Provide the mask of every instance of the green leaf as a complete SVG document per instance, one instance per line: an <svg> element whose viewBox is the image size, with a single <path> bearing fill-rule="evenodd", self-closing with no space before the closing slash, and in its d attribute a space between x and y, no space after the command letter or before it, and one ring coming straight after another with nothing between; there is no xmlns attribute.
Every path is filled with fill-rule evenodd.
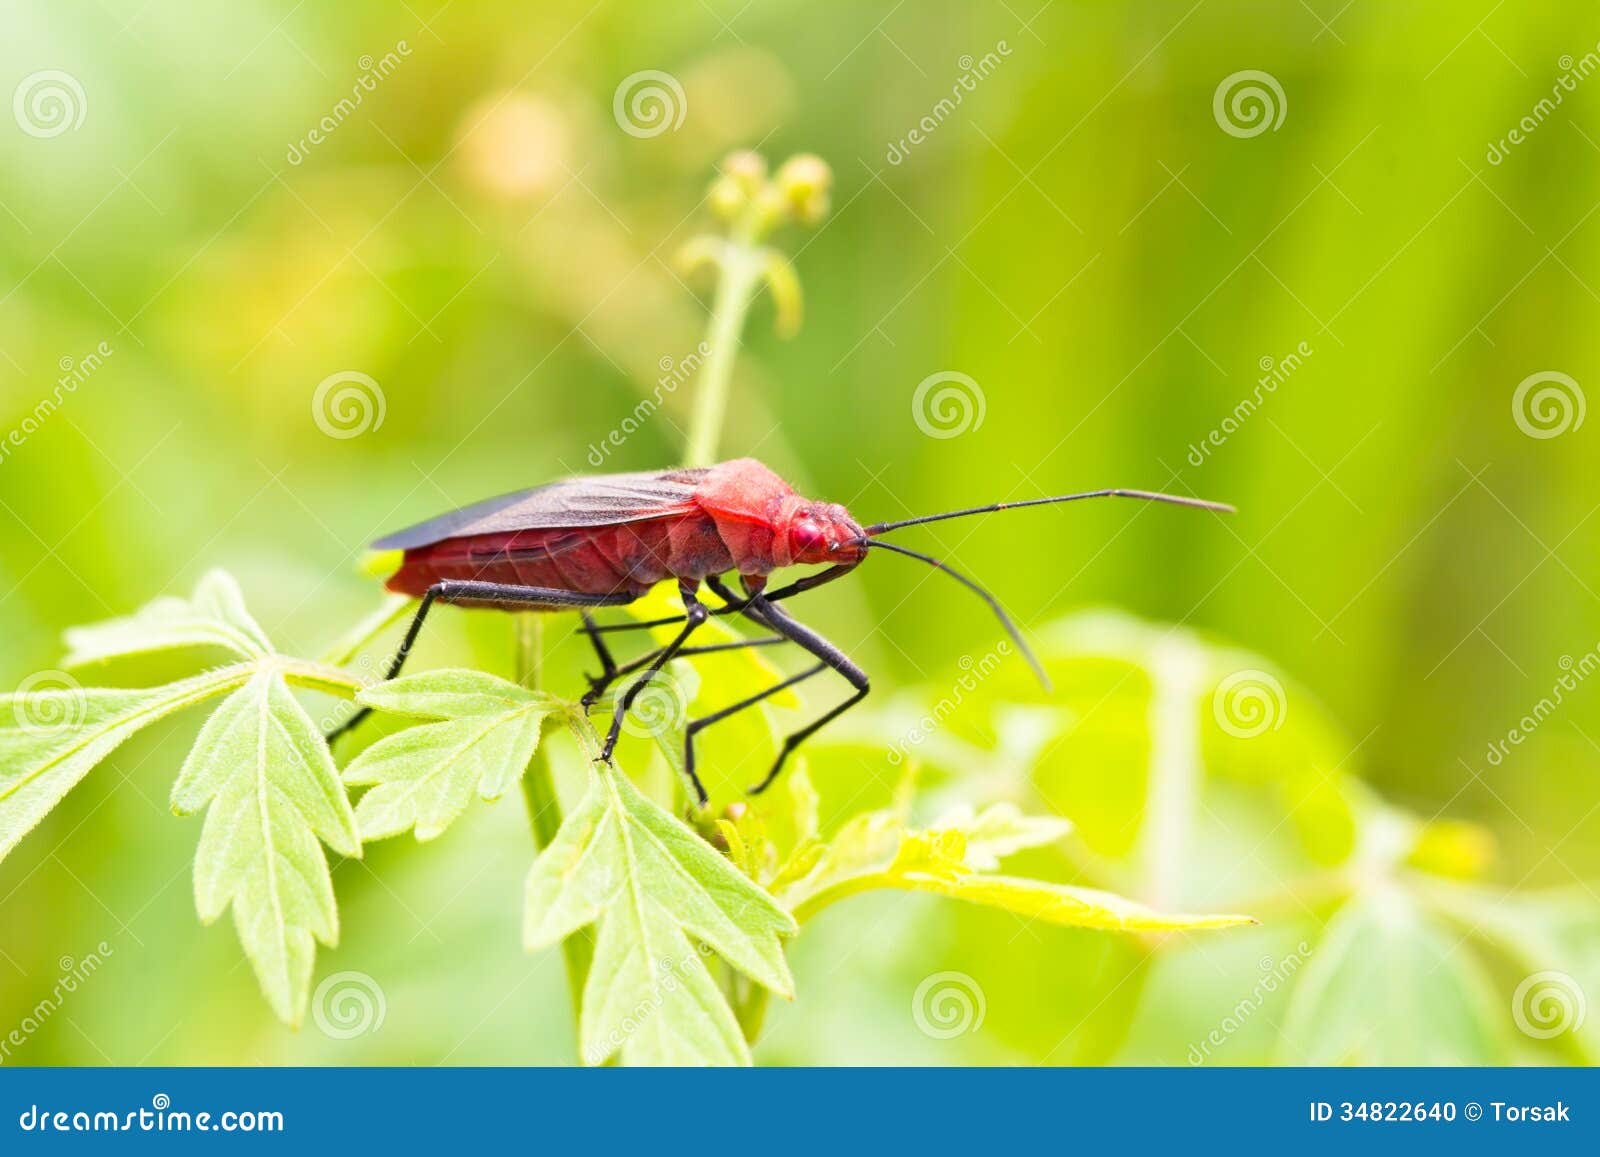
<svg viewBox="0 0 1600 1157"><path fill-rule="evenodd" d="M371 787L356 807L357 824L366 841L388 837L414 828L419 841L437 837L464 812L474 792L488 802L498 798L520 778L536 751L545 717L566 709L562 700L483 673L464 670L444 670L408 676L362 691L357 701L381 711L432 720L387 737L365 750L343 772L347 784Z"/></svg>
<svg viewBox="0 0 1600 1157"><path fill-rule="evenodd" d="M245 607L243 597L233 577L220 570L210 571L200 580L191 598L162 597L132 615L66 631L65 638L69 653L63 662L72 667L106 662L116 658L196 647L218 647L246 660L262 659L275 653L271 643Z"/></svg>
<svg viewBox="0 0 1600 1157"><path fill-rule="evenodd" d="M718 1065L750 1063L748 1050L736 1019L706 966L708 949L759 984L787 997L794 988L778 937L796 932L796 922L767 894L680 822L641 795L626 777L609 769L595 773L590 791L532 867L527 888L525 943L530 951L557 943L590 923L600 922L593 962L584 993L580 1032L584 1061L599 1064L618 1051L627 1064Z"/></svg>
<svg viewBox="0 0 1600 1157"><path fill-rule="evenodd" d="M1045 800L1069 800L1080 839L1135 894L1163 906L1209 906L1237 893L1250 876L1286 879L1321 871L1348 860L1358 842L1369 794L1349 765L1360 746L1335 728L1310 691L1282 675L1263 656L1219 646L1185 627L1145 622L1117 612L1088 611L1066 617L1039 632L1048 669L1061 690L1052 700L1067 711L1067 724L1038 760L1033 779Z"/></svg>
<svg viewBox="0 0 1600 1157"><path fill-rule="evenodd" d="M259 669L217 709L204 726L173 787L172 806L182 816L210 805L195 861L195 895L200 918L209 924L232 905L238 935L267 999L280 1018L297 1025L307 1003L316 939L332 947L338 940L338 920L329 870L318 838L343 856L359 857L361 850L354 817L327 746L314 723L293 697L280 671Z"/></svg>
<svg viewBox="0 0 1600 1157"><path fill-rule="evenodd" d="M76 687L0 696L0 860L96 765L133 734L166 716L232 689L250 676L248 667L233 667L149 690L84 689Z"/></svg>
<svg viewBox="0 0 1600 1157"><path fill-rule="evenodd" d="M1600 994L1600 905L1594 885L1584 882L1565 888L1524 892L1508 891L1430 879L1420 884L1426 899L1460 926L1465 934L1488 941L1516 965L1503 1004L1528 1044L1545 1042L1557 1049L1570 1048L1584 1064L1600 1063L1600 1018L1589 1005L1589 997Z"/></svg>
<svg viewBox="0 0 1600 1157"><path fill-rule="evenodd" d="M1308 964L1300 970L1282 1035L1286 1063L1306 1065L1464 1065L1501 1063L1509 1012L1497 999L1480 966L1456 936L1443 930L1398 886L1384 885L1347 903L1330 921Z"/></svg>
<svg viewBox="0 0 1600 1157"><path fill-rule="evenodd" d="M1156 932L1213 929L1255 922L1248 916L1168 914L1102 890L992 874L983 871L1011 852L1049 842L1066 833L1061 821L1027 818L1003 803L978 814L959 812L927 831L908 831L898 814L886 811L866 813L846 823L806 875L782 888L780 898L802 921L839 899L877 888L921 891L1007 910L1026 917L1064 926L1135 932Z"/></svg>

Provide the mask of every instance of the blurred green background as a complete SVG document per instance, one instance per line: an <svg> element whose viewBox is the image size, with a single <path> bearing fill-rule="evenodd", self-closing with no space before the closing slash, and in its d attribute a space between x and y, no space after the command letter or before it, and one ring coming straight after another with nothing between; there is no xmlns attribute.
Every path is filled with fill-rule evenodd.
<svg viewBox="0 0 1600 1157"><path fill-rule="evenodd" d="M1044 865L1158 902L1251 908L1263 927L1157 944L1053 929L924 897L882 894L829 911L795 947L799 1002L776 1010L757 1058L777 1063L1194 1063L1193 1051L1289 954L1310 957L1293 991L1268 992L1204 1060L1568 1060L1592 1058L1600 1012L1549 1037L1518 1030L1514 990L1536 972L1559 972L1570 1011L1600 993L1600 691L1580 681L1501 758L1488 755L1600 642L1593 429L1576 408L1595 376L1600 244L1600 17L1590 4L1260 2L628 3L5 3L0 72L15 115L0 124L0 439L0 565L5 689L58 665L60 630L187 589L210 566L229 568L284 648L313 654L376 603L357 561L370 538L445 508L573 471L702 339L707 285L671 265L680 244L714 224L702 198L715 163L731 148L817 152L835 168L835 210L821 228L782 235L806 289L807 319L794 341L772 336L770 302L756 304L723 443L869 520L1104 485L1169 489L1237 503L1232 520L1107 502L908 532L985 578L1056 657L1060 711L1018 685L970 695L940 736L985 755L929 751L936 800L1016 797L1079 821L1080 843ZM197 925L187 876L200 821L172 818L165 797L193 723L139 739L98 770L0 866L0 1037L103 941L102 969L6 1058L17 1063L565 1063L574 1055L559 954L519 952L520 887L532 853L519 801L480 806L435 846L395 839L336 869L343 946L318 953L318 976L359 970L382 983L384 1023L353 1040L272 1020L229 928ZM960 658L993 647L996 628L967 593L906 563L881 561L806 601L805 614L875 673L875 711L815 761L826 799L887 798L886 721L943 695ZM1266 670L1285 689L1267 734L1243 740L1212 721L1215 673ZM982 987L983 1022L949 1038L920 1031L911 1004L925 978L956 970ZM684 387L605 458L605 469L652 469L678 460L691 390ZM507 668L506 620L449 612L420 658ZM983 402L956 436L928 436L912 404L919 383L937 373L967 374ZM383 408L348 424L314 402L320 382L350 372L370 377ZM1161 680L1194 661L1196 735L1161 731ZM1250 123L1217 89L1245 69L1270 74L1275 128ZM631 121L626 84L647 69L669 74L670 126ZM1168 807L1156 765L1234 787ZM1200 452L1246 397L1260 406ZM1063 743L1029 748L1039 712ZM1062 617L1109 604L1136 619Z"/></svg>

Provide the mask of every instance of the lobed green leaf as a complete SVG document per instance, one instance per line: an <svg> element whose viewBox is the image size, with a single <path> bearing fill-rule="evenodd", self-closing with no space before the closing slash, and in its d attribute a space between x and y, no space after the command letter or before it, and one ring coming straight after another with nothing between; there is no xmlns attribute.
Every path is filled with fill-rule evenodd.
<svg viewBox="0 0 1600 1157"><path fill-rule="evenodd" d="M328 866L319 839L341 855L359 858L361 847L355 820L326 743L277 670L261 669L219 706L203 728L172 789L172 809L181 816L209 807L195 862L195 898L201 920L210 923L232 906L237 932L265 995L279 1018L297 1025L308 1000L316 940L333 947L338 941L338 918Z"/></svg>
<svg viewBox="0 0 1600 1157"><path fill-rule="evenodd" d="M64 636L69 651L64 661L70 668L105 662L115 659L189 648L212 647L223 649L244 660L264 659L276 651L247 609L236 581L224 571L212 570L201 579L190 598L165 597L154 600L132 615L68 630Z"/></svg>
<svg viewBox="0 0 1600 1157"><path fill-rule="evenodd" d="M362 691L357 700L378 710L432 721L384 738L365 750L345 769L344 780L349 785L371 787L356 806L356 820L365 840L381 839L414 829L419 841L436 838L464 812L474 792L488 802L498 798L521 777L538 747L544 719L567 708L560 699L480 672L447 669L408 676Z"/></svg>
<svg viewBox="0 0 1600 1157"><path fill-rule="evenodd" d="M749 978L782 996L792 996L793 985L779 939L798 930L794 920L768 895L689 829L639 793L625 776L608 769L595 772L590 791L534 865L527 886L525 945L531 951L552 945L591 923L600 923L593 961L584 993L580 1033L584 1061L595 1065L619 1052L628 1064L716 1065L749 1064L749 1052L736 1019L706 966L705 957L713 951Z"/></svg>
<svg viewBox="0 0 1600 1157"><path fill-rule="evenodd" d="M235 688L250 676L248 666L236 666L153 689L126 690L73 688L0 696L0 860L86 775L132 735L164 717Z"/></svg>

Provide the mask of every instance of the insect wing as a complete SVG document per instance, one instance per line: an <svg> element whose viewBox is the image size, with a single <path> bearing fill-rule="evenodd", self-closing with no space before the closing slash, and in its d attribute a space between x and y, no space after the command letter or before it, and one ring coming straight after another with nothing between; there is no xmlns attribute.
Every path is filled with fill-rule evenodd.
<svg viewBox="0 0 1600 1157"><path fill-rule="evenodd" d="M376 541L374 550L410 550L452 538L535 529L582 528L628 523L684 513L693 508L697 483L705 470L693 469L658 473L633 473L576 477L490 499L444 514Z"/></svg>

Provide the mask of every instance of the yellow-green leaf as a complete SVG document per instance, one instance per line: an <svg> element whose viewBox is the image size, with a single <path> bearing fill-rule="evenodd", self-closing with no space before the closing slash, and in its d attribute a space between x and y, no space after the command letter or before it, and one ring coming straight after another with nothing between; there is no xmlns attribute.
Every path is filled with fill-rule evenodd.
<svg viewBox="0 0 1600 1157"><path fill-rule="evenodd" d="M885 811L865 813L846 824L805 875L784 885L778 896L802 921L835 901L870 890L891 889L926 892L1006 910L1028 918L1066 926L1133 932L1159 932L1218 928L1255 922L1248 916L1226 914L1167 914L1102 890L988 873L1005 854L1060 838L1067 829L1063 821L1023 816L1011 805L1001 804L975 814L969 809L952 813L939 825L923 831L909 831L896 813Z"/></svg>

